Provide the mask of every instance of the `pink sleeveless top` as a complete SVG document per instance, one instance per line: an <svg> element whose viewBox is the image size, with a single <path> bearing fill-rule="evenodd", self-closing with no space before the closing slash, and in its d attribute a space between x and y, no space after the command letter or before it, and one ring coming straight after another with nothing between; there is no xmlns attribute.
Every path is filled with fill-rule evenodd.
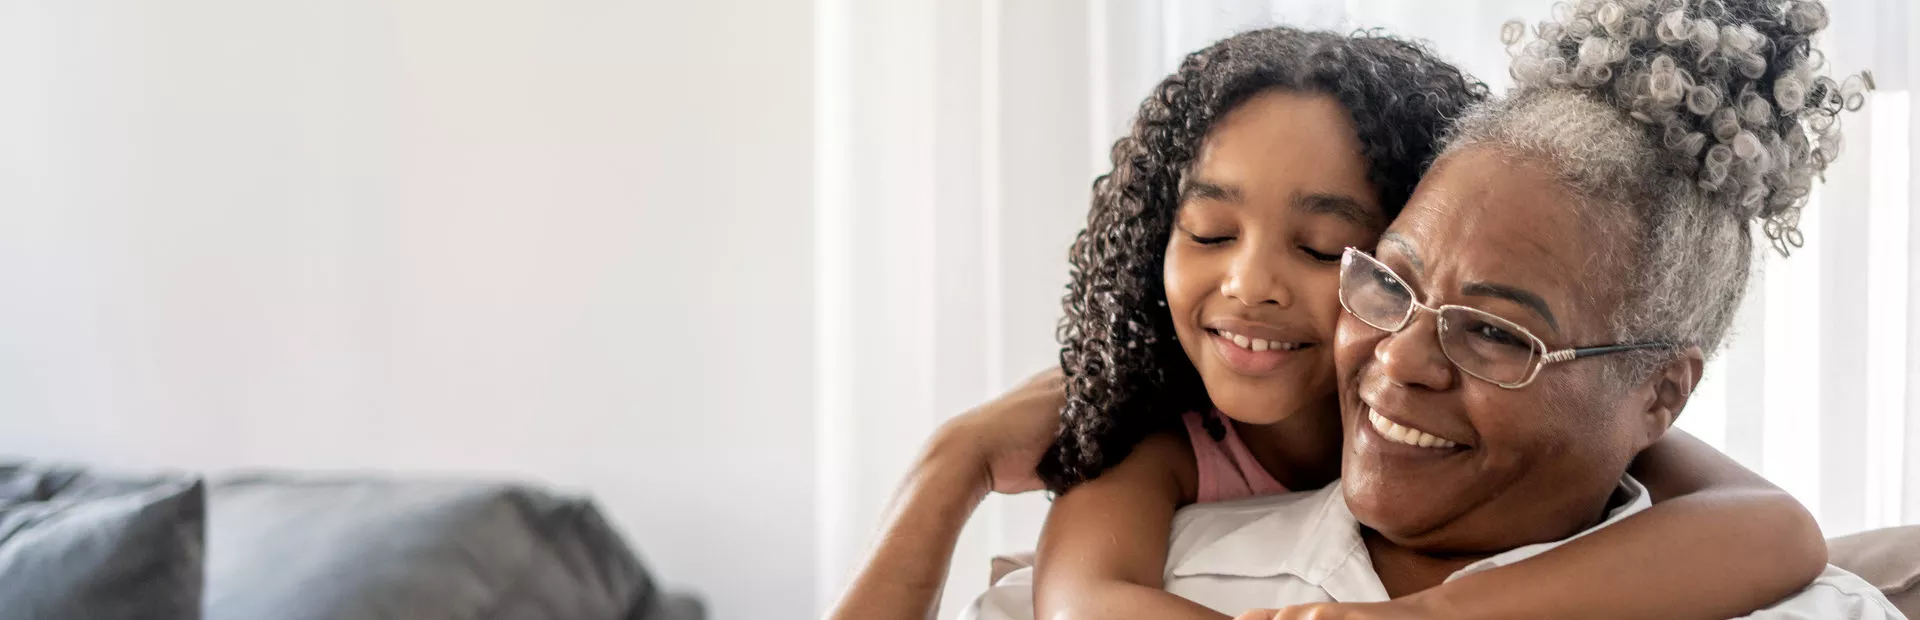
<svg viewBox="0 0 1920 620"><path fill-rule="evenodd" d="M1289 491L1271 476L1256 460L1237 434L1231 420L1216 410L1206 414L1214 417L1226 429L1222 441L1214 441L1206 429L1200 412L1185 413L1183 419L1196 459L1198 478L1197 503L1226 501L1262 495L1283 493Z"/></svg>

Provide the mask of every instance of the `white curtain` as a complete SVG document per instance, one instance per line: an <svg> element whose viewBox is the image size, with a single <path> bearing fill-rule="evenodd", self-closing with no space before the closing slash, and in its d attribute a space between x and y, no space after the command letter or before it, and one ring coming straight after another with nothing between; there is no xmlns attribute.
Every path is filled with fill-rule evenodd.
<svg viewBox="0 0 1920 620"><path fill-rule="evenodd" d="M1276 23L1343 29L1372 27L1423 40L1500 91L1508 84L1498 29L1507 18L1541 19L1551 8L1545 0L980 0L816 0L817 378L820 601L831 600L866 544L883 503L921 440L941 420L979 402L1054 359L1053 330L1066 277L1064 253L1085 215L1090 180L1107 168L1106 149L1126 128L1139 101L1187 53L1233 32ZM1920 74L1920 12L1906 0L1828 0L1835 23L1822 42L1837 72L1870 68L1878 86L1866 110L1845 119L1847 146L1805 219L1807 246L1785 261L1769 254L1747 300L1731 346L1710 365L1700 392L1678 423L1797 495L1832 535L1920 521L1920 354L1920 328L1918 221L1908 216L1920 190L1909 174L1912 148L1920 135L1909 93ZM964 535L948 590L947 614L983 587L989 554L1033 545L1045 502L1031 496L990 500Z"/></svg>

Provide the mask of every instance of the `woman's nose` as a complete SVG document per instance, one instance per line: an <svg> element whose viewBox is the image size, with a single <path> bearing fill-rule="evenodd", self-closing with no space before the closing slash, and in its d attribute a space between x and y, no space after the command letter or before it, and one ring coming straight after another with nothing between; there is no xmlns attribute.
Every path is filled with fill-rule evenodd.
<svg viewBox="0 0 1920 620"><path fill-rule="evenodd" d="M1378 366L1386 377L1397 385L1421 387L1438 391L1450 389L1456 377L1452 362L1446 357L1438 339L1437 322L1439 317L1430 312L1417 311L1410 322L1399 331L1387 335L1376 344L1374 352Z"/></svg>

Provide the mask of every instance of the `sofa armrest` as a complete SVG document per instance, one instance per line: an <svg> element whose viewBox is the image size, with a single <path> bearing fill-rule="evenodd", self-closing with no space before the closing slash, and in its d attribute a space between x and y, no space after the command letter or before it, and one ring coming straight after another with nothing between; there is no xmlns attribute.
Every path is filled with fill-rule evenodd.
<svg viewBox="0 0 1920 620"><path fill-rule="evenodd" d="M1880 590L1897 608L1910 617L1920 617L1920 526L1903 526L1869 531L1829 540L1829 556L1832 564L1857 575Z"/></svg>

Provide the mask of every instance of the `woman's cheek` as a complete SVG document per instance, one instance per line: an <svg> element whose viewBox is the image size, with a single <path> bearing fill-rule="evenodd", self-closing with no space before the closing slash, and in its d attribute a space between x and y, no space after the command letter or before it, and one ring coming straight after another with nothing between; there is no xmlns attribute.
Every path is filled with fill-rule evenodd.
<svg viewBox="0 0 1920 620"><path fill-rule="evenodd" d="M1334 339L1335 364L1343 377L1364 363L1382 334L1380 331L1366 325L1342 310L1337 318Z"/></svg>

